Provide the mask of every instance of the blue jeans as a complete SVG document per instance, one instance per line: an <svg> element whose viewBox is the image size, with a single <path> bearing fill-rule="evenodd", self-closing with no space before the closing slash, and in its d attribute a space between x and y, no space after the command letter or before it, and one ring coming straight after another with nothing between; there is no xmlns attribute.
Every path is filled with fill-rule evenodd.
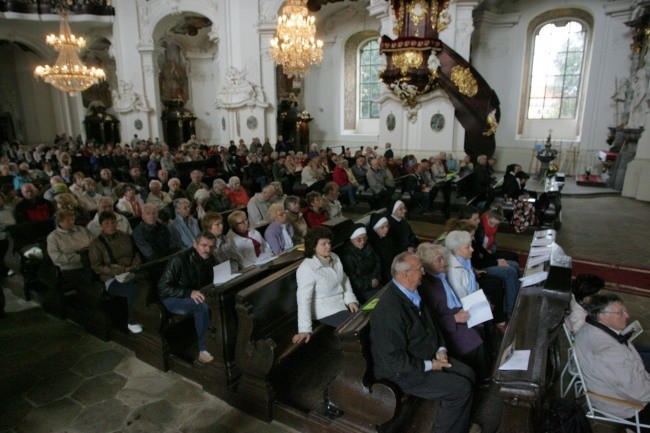
<svg viewBox="0 0 650 433"><path fill-rule="evenodd" d="M127 301L128 319L128 323L132 324L136 323L132 317L133 306L137 297L139 290L138 286L133 282L121 283L115 280L108 286L107 291L108 293L115 296L125 297Z"/></svg>
<svg viewBox="0 0 650 433"><path fill-rule="evenodd" d="M355 205L356 203L356 199L355 195L358 188L358 186L350 184L345 186L339 187L339 189L341 193L347 193L350 205Z"/></svg>
<svg viewBox="0 0 650 433"><path fill-rule="evenodd" d="M195 303L193 299L189 298L165 298L162 301L165 306L170 313L184 315L193 313L198 340L199 351L206 351L207 349L205 341L206 339L206 333L210 320L210 308L204 303Z"/></svg>
<svg viewBox="0 0 650 433"><path fill-rule="evenodd" d="M512 314L520 286L519 276L520 277L518 264L512 261L508 261L508 266L493 266L483 269L488 273L486 274L500 279L504 282L505 290L504 300L505 305L504 307L505 313L509 316Z"/></svg>

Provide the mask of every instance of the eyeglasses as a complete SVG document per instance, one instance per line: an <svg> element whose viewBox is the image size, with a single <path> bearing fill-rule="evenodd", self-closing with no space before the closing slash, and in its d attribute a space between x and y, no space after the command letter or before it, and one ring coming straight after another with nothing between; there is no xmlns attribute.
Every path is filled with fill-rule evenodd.
<svg viewBox="0 0 650 433"><path fill-rule="evenodd" d="M621 310L623 311L617 312L609 311L605 310L601 312L603 313L614 314L621 316L625 315L629 315L628 311L625 309Z"/></svg>

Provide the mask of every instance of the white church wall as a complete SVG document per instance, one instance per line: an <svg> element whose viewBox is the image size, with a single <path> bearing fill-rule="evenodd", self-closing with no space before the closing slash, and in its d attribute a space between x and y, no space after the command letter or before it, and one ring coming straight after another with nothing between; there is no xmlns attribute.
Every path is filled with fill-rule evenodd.
<svg viewBox="0 0 650 433"><path fill-rule="evenodd" d="M528 40L528 31L531 21L545 12L567 8L567 2L553 0L542 2L518 2L518 12L506 14L484 12L475 16L477 31L474 40L472 56L473 64L496 92L501 102L501 120L496 135L497 148L495 154L500 159L496 169L505 169L506 164L514 162L521 164L525 170L529 168L535 143L545 139L549 129L553 129L553 139L558 145L561 140L563 149L567 150L570 140L580 145L580 153L576 168L578 172L583 171L585 166L594 164L597 150L608 148L605 142L608 126L613 126L614 106L610 98L614 92L615 77L627 77L630 63L629 30L624 24L630 16L632 2L627 0L611 2L586 0L576 0L569 6L588 12L593 19L593 27L590 32L591 48L587 58L587 80L581 89L585 94L578 122L564 124L554 121L537 122L527 129L521 128L523 119L522 107L527 103L522 97L527 79L526 51ZM569 153L563 151L562 162Z"/></svg>

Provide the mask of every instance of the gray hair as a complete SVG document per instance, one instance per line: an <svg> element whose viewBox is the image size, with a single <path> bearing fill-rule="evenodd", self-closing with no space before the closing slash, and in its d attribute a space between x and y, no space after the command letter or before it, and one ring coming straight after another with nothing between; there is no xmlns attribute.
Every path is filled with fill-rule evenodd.
<svg viewBox="0 0 650 433"><path fill-rule="evenodd" d="M618 295L614 294L596 294L592 296L587 305L587 307L589 314L593 319L598 320L598 315L604 312L611 305L617 303L623 303L622 299Z"/></svg>
<svg viewBox="0 0 650 433"><path fill-rule="evenodd" d="M155 180L151 180L149 184L149 188L151 189L155 186L159 186L157 187L162 188L162 185L160 181L153 179Z"/></svg>
<svg viewBox="0 0 650 433"><path fill-rule="evenodd" d="M177 210L179 209L181 205L185 204L189 206L191 206L191 202L188 199L184 198L178 198L173 201L174 209Z"/></svg>
<svg viewBox="0 0 650 433"><path fill-rule="evenodd" d="M460 231L456 230L451 232L447 234L445 241L445 245L447 249L454 253L464 246L466 246L472 242L471 236L468 232L464 231Z"/></svg>
<svg viewBox="0 0 650 433"><path fill-rule="evenodd" d="M227 186L226 182L222 179L220 178L218 178L213 181L213 188L217 185L219 185L221 187L225 187Z"/></svg>
<svg viewBox="0 0 650 433"><path fill-rule="evenodd" d="M424 268L428 272L433 273L433 268L432 264L438 257L442 257L448 264L449 252L446 248L441 245L438 245L426 242L421 244L417 247L416 254L420 259Z"/></svg>
<svg viewBox="0 0 650 433"><path fill-rule="evenodd" d="M394 259L391 266L391 275L394 277L405 272L409 270L410 264L406 260L407 258L412 257L418 257L413 254L405 251L397 255Z"/></svg>
<svg viewBox="0 0 650 433"><path fill-rule="evenodd" d="M210 193L207 189L199 188L194 194L194 198L197 202L201 202L206 200L210 198Z"/></svg>

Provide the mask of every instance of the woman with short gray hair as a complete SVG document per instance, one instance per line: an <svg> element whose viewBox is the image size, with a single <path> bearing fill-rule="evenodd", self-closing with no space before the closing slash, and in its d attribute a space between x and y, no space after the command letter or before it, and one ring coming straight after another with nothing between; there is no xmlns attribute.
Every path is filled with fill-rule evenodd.
<svg viewBox="0 0 650 433"><path fill-rule="evenodd" d="M467 322L470 317L470 313L462 308L460 300L448 282L445 274L450 256L449 252L444 246L427 243L418 245L417 252L425 271L418 289L423 301L423 305L428 309L432 317L436 317L444 335L447 347L451 356L459 359L473 368L481 380L489 377L491 368L487 359L484 342L484 332L482 324L469 329Z"/></svg>
<svg viewBox="0 0 650 433"><path fill-rule="evenodd" d="M190 215L191 205L190 200L183 198L178 198L173 201L176 217L170 225L169 227L172 248L181 249L189 248L200 233L200 229L197 220Z"/></svg>

